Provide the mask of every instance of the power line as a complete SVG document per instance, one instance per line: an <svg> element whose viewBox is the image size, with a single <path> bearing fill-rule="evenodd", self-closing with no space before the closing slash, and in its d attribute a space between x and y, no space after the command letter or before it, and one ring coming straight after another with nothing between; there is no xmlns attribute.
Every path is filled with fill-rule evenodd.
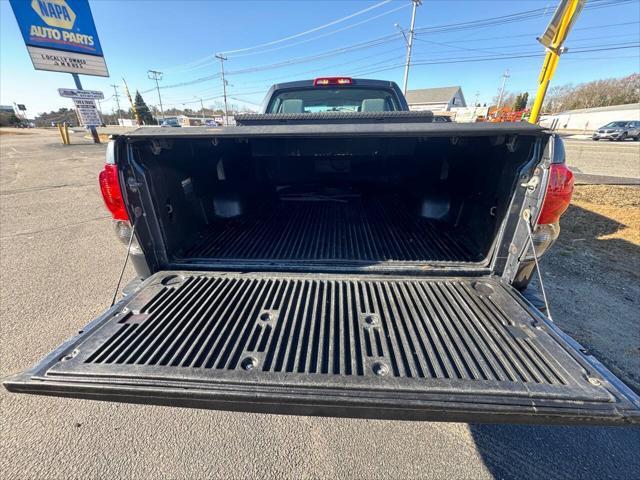
<svg viewBox="0 0 640 480"><path fill-rule="evenodd" d="M455 42L449 42L445 43L432 41L416 38L416 40L432 44L444 46L446 47L469 51L475 51L483 53L493 54L493 51L508 47L506 48L523 47L528 47L532 46L532 42L507 45L508 46L503 45L496 47L485 47L482 49L470 48L450 45ZM637 33L626 33L624 34L614 35L592 36L587 38L573 39L574 42L579 42L587 40L609 39L630 37L637 38Z"/></svg>
<svg viewBox="0 0 640 480"><path fill-rule="evenodd" d="M498 47L489 47L485 50L476 50L494 56L507 55L526 53L536 53L540 50L531 50L501 51L496 51L504 48L508 49L513 48L532 46L531 43L505 45ZM574 43L571 48L585 48L609 46L616 46L632 44L636 42L631 40L624 42L602 43L590 44ZM442 57L450 58L448 52L442 52L441 58ZM436 60L439 58L430 57L429 60ZM602 37L605 38L615 38L616 36L611 37ZM467 49L470 51L477 51L474 49ZM419 59L423 58L418 55L417 56L415 56ZM621 37L627 37L630 35L624 35ZM588 39L582 39L581 42Z"/></svg>
<svg viewBox="0 0 640 480"><path fill-rule="evenodd" d="M381 51L344 62L336 63L315 68L292 73L286 76L280 75L272 77L264 78L258 81L243 82L243 85L270 85L275 82L283 80L289 80L294 76L298 76L306 74L320 74L320 71L327 71L328 69L332 69L364 61L374 57L379 58L381 55L395 51L399 51L397 47ZM379 63L377 62L373 64Z"/></svg>
<svg viewBox="0 0 640 480"><path fill-rule="evenodd" d="M214 74L208 76L202 77L195 79L177 83L176 84L166 85L159 88L164 89L178 88L180 87L189 86L195 84L200 83L218 78L221 74ZM140 92L143 93L148 93L154 90L154 88L153 88Z"/></svg>
<svg viewBox="0 0 640 480"><path fill-rule="evenodd" d="M528 58L539 58L545 55L542 51L537 53L519 54L507 56L481 57L454 58L446 60L413 62L413 66L422 65L431 65L465 63L474 63L509 59ZM569 50L564 54L575 54L599 51L607 51L634 48L640 48L640 42L633 45L626 45L614 47L582 49L575 49ZM361 75L376 73L395 69L403 66L403 63L397 63L388 65L378 69L360 72Z"/></svg>
<svg viewBox="0 0 640 480"><path fill-rule="evenodd" d="M510 14L449 24L417 28L416 34L439 33L450 31L455 31L479 28L483 28L495 25L501 25L525 21L541 17L549 16L553 12L545 7ZM635 0L593 0L582 10L591 10L601 8L606 8L630 3Z"/></svg>
<svg viewBox="0 0 640 480"><path fill-rule="evenodd" d="M451 24L439 25L428 27L423 27L416 29L416 35L462 30L472 28L477 28L500 24L518 22L549 15L553 12L546 7L494 17ZM315 37L291 44L250 53L243 53L233 56L255 55L290 47L305 43L349 29L411 5L411 2L391 10L356 23ZM209 55L200 59L177 66L164 68L165 71L174 72L179 71L184 72L206 67L215 61L215 56ZM630 3L634 0L591 0L584 10L614 6ZM375 5L361 11L330 23L335 24L370 10L377 7ZM229 53L253 50L261 46L255 46L242 49L224 52ZM330 25L328 24L311 30L314 31ZM301 36L312 31L308 31L296 35ZM201 78L196 81L205 81L209 79ZM389 2L383 2L377 6L381 6ZM584 27L581 29L587 29L592 27ZM278 43L286 39L279 39Z"/></svg>
<svg viewBox="0 0 640 480"><path fill-rule="evenodd" d="M372 48L385 44L398 37L394 35L385 35L349 46L331 50L312 55L303 56L275 63L246 68L226 73L231 76L257 72L303 63L311 62L331 56L347 53L358 50ZM494 24L503 21L522 21L534 17L548 15L549 11L546 7L517 13L467 22L429 27L415 28L416 35L436 32L445 29L463 30L469 28L473 28L479 24L485 25L489 20ZM220 74L215 74L170 85L166 85L160 88L177 88L197 84L217 78ZM612 1L600 0L592 0L592 2L599 2L592 5L587 5L586 9L596 7L601 8L628 3L632 0L616 0ZM141 93L148 93L151 89Z"/></svg>
<svg viewBox="0 0 640 480"><path fill-rule="evenodd" d="M315 28L293 35L276 40L256 45L255 46L221 52L223 54L228 55L230 54L244 52L285 42L329 27L345 21L389 3L392 0L383 0L383 1L359 11L341 18Z"/></svg>
<svg viewBox="0 0 640 480"><path fill-rule="evenodd" d="M285 77L281 76L272 77L261 80L257 82L249 82L248 85L255 84L263 84L268 86L271 83L281 80L290 79L292 75L302 75L308 73L318 73L318 68L313 68L315 69L298 72L289 75ZM372 55L367 55L358 59L325 66L323 70L339 67L346 65L351 65L356 62L364 61L372 57L379 57L381 54L393 51L395 47ZM502 53L486 52L492 55L492 60L496 60L502 58L511 58L513 54L524 53L530 52L506 52ZM368 65L366 69L363 73L375 73L368 67L388 61L388 59ZM501 48L510 48L530 45L528 44L503 45ZM236 92L242 94L264 93L264 90L259 90L255 92ZM462 61L476 61L474 57L463 57ZM593 45L582 45L583 48L591 47ZM539 52L533 51L534 57ZM437 61L437 59L430 58L430 61ZM229 75L229 72L225 72L225 75ZM188 102L178 102L181 103L190 103ZM618 43L613 45L620 45ZM209 79L213 77L206 77Z"/></svg>
<svg viewBox="0 0 640 480"><path fill-rule="evenodd" d="M273 69L296 64L305 63L335 55L368 48L388 43L388 41L397 39L396 35L388 35L379 37L347 47L343 47L308 56L298 57L281 62L242 69L235 71L227 72L228 75L238 75ZM214 74L174 84L164 86L159 88L166 89L188 86L218 78L221 74ZM145 93L153 91L153 88L140 92Z"/></svg>
<svg viewBox="0 0 640 480"><path fill-rule="evenodd" d="M231 99L245 103L257 106L260 106L260 103L255 102L244 99L239 98L231 96L228 97L231 98Z"/></svg>
<svg viewBox="0 0 640 480"><path fill-rule="evenodd" d="M578 27L571 30L573 31L584 30L601 29L611 27L629 25L636 25L640 24L640 21L634 21L630 22L624 22L607 24L585 27ZM448 40L447 43L463 43L480 41L491 40L505 40L505 34L500 36L473 38L466 38L462 40ZM530 32L532 33L510 34L508 36L509 38L522 37L532 37L537 35L541 32ZM426 34L416 33L416 40L418 40L421 35L428 35ZM421 39L419 40L423 41L425 40Z"/></svg>
<svg viewBox="0 0 640 480"><path fill-rule="evenodd" d="M313 55L298 57L280 62L241 69L229 72L229 75L236 75L250 73L278 68L285 66L310 62L324 58L349 52L373 47L384 44L387 44L389 40L397 40L397 35L387 35L349 46L330 50Z"/></svg>
<svg viewBox="0 0 640 480"><path fill-rule="evenodd" d="M265 50L261 50L257 52L245 53L233 56L234 58L252 55L258 55L292 47L307 43L348 30L395 12L412 5L412 3L405 3L405 4L377 15L368 18L364 20L317 36L294 43Z"/></svg>
<svg viewBox="0 0 640 480"><path fill-rule="evenodd" d="M241 53L233 56L235 58L239 57L263 54L288 48L311 42L329 36L351 29L400 10L411 5L411 3L407 3L400 6L358 22L346 26L311 38L289 44L254 52ZM212 64L216 60L214 55L207 56L181 65L165 68L165 72L174 73L178 72L181 73L200 69Z"/></svg>

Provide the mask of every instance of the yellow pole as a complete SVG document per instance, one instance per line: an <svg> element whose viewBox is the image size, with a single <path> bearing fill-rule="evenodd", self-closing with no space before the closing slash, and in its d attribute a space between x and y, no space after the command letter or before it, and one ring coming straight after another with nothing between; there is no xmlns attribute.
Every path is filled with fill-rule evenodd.
<svg viewBox="0 0 640 480"><path fill-rule="evenodd" d="M529 123L538 123L541 108L550 82L554 75L559 61L562 45L567 36L568 30L572 23L573 18L576 13L579 4L579 0L570 0L568 7L565 11L556 34L551 45L548 49L543 64L538 81L539 83L529 119Z"/></svg>
<svg viewBox="0 0 640 480"><path fill-rule="evenodd" d="M123 77L123 83L125 88L125 92L129 101L130 105L135 117L136 121L138 125L142 125L142 124L141 120L131 96L125 79Z"/></svg>
<svg viewBox="0 0 640 480"><path fill-rule="evenodd" d="M66 144L66 140L62 130L62 126L59 124L56 125L62 140L62 143L65 144Z"/></svg>
<svg viewBox="0 0 640 480"><path fill-rule="evenodd" d="M64 126L64 131L67 144L69 145L71 144L70 140L69 131L69 126L65 121Z"/></svg>

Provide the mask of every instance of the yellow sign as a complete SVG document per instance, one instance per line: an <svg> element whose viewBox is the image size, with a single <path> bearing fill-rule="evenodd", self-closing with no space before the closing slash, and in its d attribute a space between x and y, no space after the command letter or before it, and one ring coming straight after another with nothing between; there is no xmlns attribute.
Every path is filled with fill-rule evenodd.
<svg viewBox="0 0 640 480"><path fill-rule="evenodd" d="M31 5L34 10L48 26L61 28L69 30L73 29L76 17L76 15L66 2L65 0L32 0Z"/></svg>
<svg viewBox="0 0 640 480"><path fill-rule="evenodd" d="M570 30L587 0L580 0L576 2L571 0L561 0L552 18L545 31L537 40L547 48L554 48L554 44L562 43L566 38Z"/></svg>

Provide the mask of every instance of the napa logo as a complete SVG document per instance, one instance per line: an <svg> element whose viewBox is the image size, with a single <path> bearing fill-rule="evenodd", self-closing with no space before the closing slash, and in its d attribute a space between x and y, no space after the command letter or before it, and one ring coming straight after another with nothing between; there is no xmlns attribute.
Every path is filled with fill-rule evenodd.
<svg viewBox="0 0 640 480"><path fill-rule="evenodd" d="M42 19L46 24L52 27L56 27L71 30L75 24L76 15L66 2L65 0L32 0L31 5L33 9Z"/></svg>

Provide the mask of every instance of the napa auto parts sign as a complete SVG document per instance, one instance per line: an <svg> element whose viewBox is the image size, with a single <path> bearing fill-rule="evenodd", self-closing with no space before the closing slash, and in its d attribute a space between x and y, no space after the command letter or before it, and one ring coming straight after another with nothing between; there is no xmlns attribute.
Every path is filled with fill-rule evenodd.
<svg viewBox="0 0 640 480"><path fill-rule="evenodd" d="M34 66L35 69L109 77L88 0L9 0Z"/></svg>

